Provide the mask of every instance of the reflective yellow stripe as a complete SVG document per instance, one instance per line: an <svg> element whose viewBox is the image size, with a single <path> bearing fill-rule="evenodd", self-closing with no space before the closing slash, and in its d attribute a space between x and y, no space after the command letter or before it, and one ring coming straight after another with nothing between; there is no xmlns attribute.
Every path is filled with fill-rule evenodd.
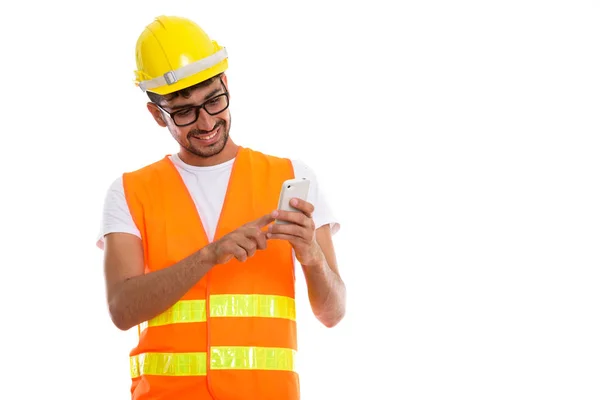
<svg viewBox="0 0 600 400"><path fill-rule="evenodd" d="M197 376L206 375L206 368L207 362L206 357L206 353L146 353L130 357L130 366L132 379L144 375L179 376Z"/></svg>
<svg viewBox="0 0 600 400"><path fill-rule="evenodd" d="M252 347L212 347L211 351L210 368L222 370L229 369L247 369L270 370L295 371L295 353L294 349L280 348Z"/></svg>
<svg viewBox="0 0 600 400"><path fill-rule="evenodd" d="M148 326L158 326L177 323L183 323L202 322L206 321L206 307L205 300L184 300L176 303L169 309L148 322Z"/></svg>
<svg viewBox="0 0 600 400"><path fill-rule="evenodd" d="M295 371L295 359L296 351L292 349L282 348L250 347L231 347L223 346L211 348L210 368L217 370L268 370ZM130 367L132 379L143 375L180 376L206 376L206 353L198 353L146 353L130 357Z"/></svg>
<svg viewBox="0 0 600 400"><path fill-rule="evenodd" d="M251 295L212 295L210 298L211 317L254 317L281 318L295 320L296 314L294 299L289 297L272 295L262 295L255 294Z"/></svg>
<svg viewBox="0 0 600 400"><path fill-rule="evenodd" d="M295 300L291 297L272 295L262 295L254 294L252 295L212 295L210 298L210 313L211 317L248 317L281 318L295 320L296 316ZM146 323L140 324L140 330L144 329L148 326L157 326L180 323L206 322L206 304L205 300L184 300L178 302L165 312Z"/></svg>

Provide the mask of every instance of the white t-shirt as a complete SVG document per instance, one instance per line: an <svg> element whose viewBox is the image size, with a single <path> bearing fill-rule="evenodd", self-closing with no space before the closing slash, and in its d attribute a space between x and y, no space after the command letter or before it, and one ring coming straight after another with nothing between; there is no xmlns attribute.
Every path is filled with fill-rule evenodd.
<svg viewBox="0 0 600 400"><path fill-rule="evenodd" d="M180 174L195 204L207 234L209 241L213 240L216 227L219 219L233 164L234 159L218 165L203 167L192 166L184 163L177 154L172 154L170 158ZM104 235L117 232L133 234L141 238L140 233L132 218L124 193L122 177L118 177L112 184L107 191L104 203L101 231L97 238L97 246L102 250ZM319 187L315 173L305 164L298 160L292 160L295 177L299 178L304 177L311 181L307 200L314 205L313 219L317 228L326 224L330 224L333 235L339 230L340 225L332 212L323 192Z"/></svg>

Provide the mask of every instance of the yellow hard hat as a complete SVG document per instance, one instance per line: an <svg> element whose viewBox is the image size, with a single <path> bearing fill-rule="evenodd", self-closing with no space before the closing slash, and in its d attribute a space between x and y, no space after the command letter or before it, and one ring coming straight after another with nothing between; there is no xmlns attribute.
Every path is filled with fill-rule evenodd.
<svg viewBox="0 0 600 400"><path fill-rule="evenodd" d="M135 82L144 92L148 91L163 95L171 93L197 84L225 71L228 66L227 53L225 48L219 46L217 42L210 39L203 29L189 19L171 16L160 16L145 28L138 39L136 47L136 61Z"/></svg>

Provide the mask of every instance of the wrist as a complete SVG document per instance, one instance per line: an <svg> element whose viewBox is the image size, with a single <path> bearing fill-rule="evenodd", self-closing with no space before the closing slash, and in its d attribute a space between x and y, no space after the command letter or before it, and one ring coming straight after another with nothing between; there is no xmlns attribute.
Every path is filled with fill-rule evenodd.
<svg viewBox="0 0 600 400"><path fill-rule="evenodd" d="M202 269L208 268L209 269L217 264L216 256L212 250L211 251L210 245L208 245L199 250L196 254L197 256L195 265Z"/></svg>
<svg viewBox="0 0 600 400"><path fill-rule="evenodd" d="M325 257L319 245L315 240L310 246L307 251L306 256L302 258L302 262L301 263L302 267L307 268L317 268L323 266L325 259Z"/></svg>

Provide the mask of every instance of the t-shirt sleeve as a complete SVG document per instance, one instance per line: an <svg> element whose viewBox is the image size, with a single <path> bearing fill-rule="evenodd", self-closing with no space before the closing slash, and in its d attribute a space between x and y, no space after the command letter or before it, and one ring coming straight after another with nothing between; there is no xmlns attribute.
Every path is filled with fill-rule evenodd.
<svg viewBox="0 0 600 400"><path fill-rule="evenodd" d="M338 232L340 228L340 222L334 214L328 200L324 189L320 186L315 172L306 164L300 160L292 160L294 172L296 178L305 178L310 180L310 186L307 200L314 205L313 219L317 228L329 224L331 228L332 235Z"/></svg>
<svg viewBox="0 0 600 400"><path fill-rule="evenodd" d="M122 178L121 176L112 183L107 191L104 202L100 232L98 233L96 245L99 249L104 249L104 236L110 233L127 233L135 235L141 238L141 235L132 218L125 196Z"/></svg>

